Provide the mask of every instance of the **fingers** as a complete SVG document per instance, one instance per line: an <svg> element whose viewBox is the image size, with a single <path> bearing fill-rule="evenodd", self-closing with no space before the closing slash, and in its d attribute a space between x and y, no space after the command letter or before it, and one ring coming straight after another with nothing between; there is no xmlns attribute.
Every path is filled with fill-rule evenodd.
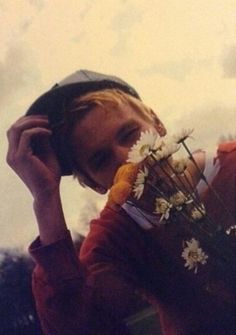
<svg viewBox="0 0 236 335"><path fill-rule="evenodd" d="M35 127L40 127L47 128L49 127L47 118L40 116L29 116L27 117L23 117L19 119L11 126L7 132L7 135L9 143L10 149L14 151L17 150L18 145L22 132L28 129Z"/></svg>
<svg viewBox="0 0 236 335"><path fill-rule="evenodd" d="M35 137L48 138L51 134L51 130L43 128L37 127L29 129L28 129L22 132L18 145L13 151L10 146L7 155L7 163L12 167L16 167L19 163L23 162L23 163L32 158L34 155L32 148L32 141Z"/></svg>
<svg viewBox="0 0 236 335"><path fill-rule="evenodd" d="M43 138L47 137L47 138L51 135L52 131L48 129L37 127L29 129L28 129L22 132L22 134L19 141L18 150L18 154L24 156L25 154L32 153L32 139L36 137L41 137L39 138L45 137Z"/></svg>
<svg viewBox="0 0 236 335"><path fill-rule="evenodd" d="M9 142L13 142L18 141L20 136L21 136L22 131L34 127L43 127L48 128L49 126L48 120L47 117L43 116L35 115L37 116L26 116L22 117L15 122L9 129L7 133L7 135Z"/></svg>
<svg viewBox="0 0 236 335"><path fill-rule="evenodd" d="M48 136L52 134L48 127L48 121L47 117L43 116L26 116L22 117L15 122L10 128L7 133L8 140L9 142L9 146L7 156L7 162L11 167L16 158L20 154L32 153L32 149L30 146L31 138L37 136Z"/></svg>
<svg viewBox="0 0 236 335"><path fill-rule="evenodd" d="M19 119L12 125L7 134L9 143L8 153L6 158L9 165L22 180L31 192L34 198L39 197L39 198L47 192L49 196L59 185L61 174L60 167L53 149L50 144L50 138L52 131L49 127L47 118L40 116L27 116Z"/></svg>

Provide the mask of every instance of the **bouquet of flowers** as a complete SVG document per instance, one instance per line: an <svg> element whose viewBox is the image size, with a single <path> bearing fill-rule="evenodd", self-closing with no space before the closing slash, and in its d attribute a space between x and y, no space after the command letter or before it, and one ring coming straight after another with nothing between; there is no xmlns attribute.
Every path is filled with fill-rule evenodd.
<svg viewBox="0 0 236 335"><path fill-rule="evenodd" d="M226 228L221 222L214 222L207 211L198 191L193 177L188 168L190 164L198 181L202 180L208 189L214 196L217 201L216 206L221 206L225 216L229 216L234 223L233 216L218 194L208 181L186 143L194 129L187 129L176 135L169 137L161 137L149 130L142 133L139 140L133 146L128 155L127 163L120 167L116 175L108 197L108 203L118 206L128 205L135 208L143 219L147 221L150 229L160 225L178 224L179 220L183 221L192 235L190 239L182 241L182 252L180 256L184 261L184 267L197 275L199 267L206 265L210 257L214 259L214 276L227 277L228 285L235 291L236 275L235 248L233 242L236 232L236 224ZM184 151L186 157L178 158L180 150Z"/></svg>

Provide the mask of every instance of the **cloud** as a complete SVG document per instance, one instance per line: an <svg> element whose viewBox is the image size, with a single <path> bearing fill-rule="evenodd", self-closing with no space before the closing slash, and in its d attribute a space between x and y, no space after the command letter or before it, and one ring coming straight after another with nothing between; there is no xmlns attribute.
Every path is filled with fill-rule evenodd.
<svg viewBox="0 0 236 335"><path fill-rule="evenodd" d="M138 8L131 5L127 5L129 6L123 6L121 10L116 13L111 22L109 26L113 31L116 35L117 41L111 51L111 55L118 56L123 55L127 53L129 48L129 43L130 33L141 20L142 18L142 13Z"/></svg>
<svg viewBox="0 0 236 335"><path fill-rule="evenodd" d="M191 74L192 71L197 69L199 70L203 68L207 68L209 64L209 60L205 59L202 59L198 60L187 58L188 59L184 59L177 61L170 61L158 63L154 63L153 65L146 67L142 68L139 72L142 76L151 78L152 76L157 75L161 75L171 79L181 81L185 80L187 76Z"/></svg>
<svg viewBox="0 0 236 335"><path fill-rule="evenodd" d="M31 240L32 236L36 236L37 230L33 225L34 219L30 210L32 201L30 195L18 177L10 170L5 161L6 154L8 145L7 144L6 132L9 126L24 113L25 109L32 100L32 96L38 88L39 82L37 67L34 65L33 58L28 48L24 44L16 43L7 49L4 60L0 62L0 68L1 88L0 93L1 119L0 138L1 136L0 149L1 162L0 181L2 186L0 191L1 207L0 219L1 225L0 245L5 246L19 246Z"/></svg>
<svg viewBox="0 0 236 335"><path fill-rule="evenodd" d="M33 6L37 9L40 10L42 10L45 4L45 1L43 0L28 0L29 4Z"/></svg>
<svg viewBox="0 0 236 335"><path fill-rule="evenodd" d="M139 10L138 7L130 6L131 5L124 7L123 5L120 11L116 13L115 14L110 25L111 28L119 32L123 30L127 31L131 29L135 24L141 21L142 15L142 11Z"/></svg>
<svg viewBox="0 0 236 335"><path fill-rule="evenodd" d="M33 79L36 79L36 71L33 65L28 56L28 53L26 49L20 45L14 45L9 48L6 53L5 60L0 63L0 76L1 80L0 101L1 105L7 102L14 100L17 94L21 92L24 88L32 83Z"/></svg>
<svg viewBox="0 0 236 335"><path fill-rule="evenodd" d="M99 217L100 207L97 201L98 199L96 195L91 195L91 191L90 193L85 193L87 194L85 197L82 207L81 207L79 212L78 227L78 231L84 235L88 235L87 234L89 230L89 224L91 220Z"/></svg>
<svg viewBox="0 0 236 335"><path fill-rule="evenodd" d="M88 188L83 188L79 185L77 180L69 176L67 176L62 178L61 185L61 190L62 200L65 217L69 227L74 231L86 235L88 231L89 227L89 223L91 219L98 217L101 208L103 208L106 200L106 196L100 195Z"/></svg>
<svg viewBox="0 0 236 335"><path fill-rule="evenodd" d="M225 77L230 78L236 78L236 45L233 45L226 51L222 61L222 65Z"/></svg>
<svg viewBox="0 0 236 335"><path fill-rule="evenodd" d="M188 128L194 127L194 131L193 136L195 140L190 143L195 149L200 148L206 148L212 152L221 139L225 137L234 136L235 132L236 114L236 107L228 107L219 103L204 105L193 108L191 108L189 112L184 115L177 117L171 128L171 132L174 133L179 127Z"/></svg>

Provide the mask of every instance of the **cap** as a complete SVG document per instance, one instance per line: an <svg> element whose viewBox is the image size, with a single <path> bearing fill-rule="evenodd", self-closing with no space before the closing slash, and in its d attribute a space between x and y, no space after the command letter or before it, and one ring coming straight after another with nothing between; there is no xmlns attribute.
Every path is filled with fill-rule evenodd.
<svg viewBox="0 0 236 335"><path fill-rule="evenodd" d="M52 130L62 123L64 119L66 109L70 102L75 98L86 94L90 92L116 88L139 99L141 99L134 88L118 77L99 73L87 70L80 70L70 75L39 97L29 108L26 113L26 115L35 115L39 114L48 115L50 125ZM71 161L62 139L53 131L52 137L51 139L52 145L55 151L62 170L62 175L71 175L72 173Z"/></svg>

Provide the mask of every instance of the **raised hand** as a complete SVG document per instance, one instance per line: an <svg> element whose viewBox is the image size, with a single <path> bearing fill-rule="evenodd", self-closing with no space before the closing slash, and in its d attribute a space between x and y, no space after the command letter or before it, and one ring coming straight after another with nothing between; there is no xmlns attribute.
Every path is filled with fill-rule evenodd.
<svg viewBox="0 0 236 335"><path fill-rule="evenodd" d="M7 162L18 175L32 193L34 200L34 209L38 224L40 237L42 244L50 244L64 236L67 229L61 204L61 200L59 191L59 187L61 176L61 171L55 154L50 144L50 137L52 133L49 127L47 116L37 115L31 116L25 116L19 119L12 125L7 134L9 143L9 147L7 155ZM33 147L37 144L37 150Z"/></svg>
<svg viewBox="0 0 236 335"><path fill-rule="evenodd" d="M61 174L58 162L50 143L51 130L49 128L47 116L37 115L33 115L31 116L24 116L17 120L10 128L7 133L9 143L9 147L7 155L7 162L23 181L29 189L35 199L42 197L48 196L58 188L60 181ZM36 142L40 146L40 150L38 149L36 154L33 144Z"/></svg>

